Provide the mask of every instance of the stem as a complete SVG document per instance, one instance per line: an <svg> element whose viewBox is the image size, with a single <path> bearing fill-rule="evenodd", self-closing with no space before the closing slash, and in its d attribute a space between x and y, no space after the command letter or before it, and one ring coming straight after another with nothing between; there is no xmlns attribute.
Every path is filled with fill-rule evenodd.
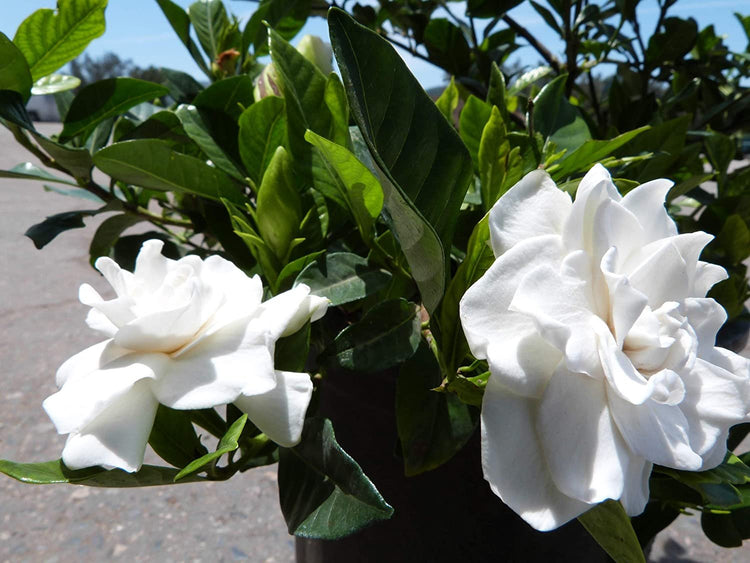
<svg viewBox="0 0 750 563"><path fill-rule="evenodd" d="M601 110L596 92L595 85L591 71L590 71L586 73L587 75L588 83L590 92L592 105L597 118L599 124L600 130L604 129L603 127Z"/></svg>
<svg viewBox="0 0 750 563"><path fill-rule="evenodd" d="M560 62L553 54L522 26L512 18L506 14L502 16L502 20L519 35L525 39L544 59L553 69L558 74L560 74L562 67Z"/></svg>

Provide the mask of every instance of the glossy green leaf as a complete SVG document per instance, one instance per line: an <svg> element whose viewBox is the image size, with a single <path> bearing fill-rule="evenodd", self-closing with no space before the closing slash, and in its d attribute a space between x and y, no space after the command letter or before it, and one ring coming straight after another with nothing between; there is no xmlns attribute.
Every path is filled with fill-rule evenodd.
<svg viewBox="0 0 750 563"><path fill-rule="evenodd" d="M706 174L702 175L691 176L687 179L672 187L666 197L666 201L669 202L680 196L685 195L695 188L708 181L713 178L713 174Z"/></svg>
<svg viewBox="0 0 750 563"><path fill-rule="evenodd" d="M164 83L169 90L169 95L178 103L192 103L193 100L204 88L193 76L184 72L168 68L161 67L160 70L164 77Z"/></svg>
<svg viewBox="0 0 750 563"><path fill-rule="evenodd" d="M492 18L501 15L521 3L524 0L467 0L467 13L473 17L480 18Z"/></svg>
<svg viewBox="0 0 750 563"><path fill-rule="evenodd" d="M122 233L130 227L144 220L142 217L131 214L118 214L107 218L101 223L94 234L89 247L89 260L92 266L98 257L105 256L110 256L115 244L120 237Z"/></svg>
<svg viewBox="0 0 750 563"><path fill-rule="evenodd" d="M103 34L105 29L104 11L107 5L107 0L57 0L57 9L39 9L27 18L19 25L13 41L26 58L34 81L53 72L82 53L90 41Z"/></svg>
<svg viewBox="0 0 750 563"><path fill-rule="evenodd" d="M421 336L421 323L415 305L403 299L399 299L380 303L368 311L360 321L342 330L331 345L324 351L324 355L329 363L354 371L371 372L383 370L398 364L412 356L418 347Z"/></svg>
<svg viewBox="0 0 750 563"><path fill-rule="evenodd" d="M193 105L182 104L174 112L180 121L186 133L203 151L210 160L220 169L239 181L244 183L244 176L233 159L220 145L212 133L213 128L210 122L210 118Z"/></svg>
<svg viewBox="0 0 750 563"><path fill-rule="evenodd" d="M292 247L292 243L298 233L302 217L301 201L296 186L296 181L293 175L293 167L291 158L283 147L278 147L264 175L258 191L256 217L259 233L281 263L285 262Z"/></svg>
<svg viewBox="0 0 750 563"><path fill-rule="evenodd" d="M436 106L448 121L449 123L454 124L454 113L458 105L459 99L459 91L455 84L455 80L452 76L450 82L435 103Z"/></svg>
<svg viewBox="0 0 750 563"><path fill-rule="evenodd" d="M189 6L188 11L188 16L195 30L200 43L206 53L212 61L217 60L219 42L224 29L229 23L226 10L221 0L198 0Z"/></svg>
<svg viewBox="0 0 750 563"><path fill-rule="evenodd" d="M386 207L392 227L406 256L427 308L434 311L445 288L447 249L451 246L458 213L471 178L471 160L455 130L444 118L409 71L401 58L387 42L377 34L358 24L342 11L333 8L329 13L329 27L334 50L349 96L352 114L379 169L389 180L383 183Z"/></svg>
<svg viewBox="0 0 750 563"><path fill-rule="evenodd" d="M286 264L280 272L276 281L275 292L276 293L290 289L299 273L316 260L320 256L325 253L325 250L319 250L305 255Z"/></svg>
<svg viewBox="0 0 750 563"><path fill-rule="evenodd" d="M750 255L750 230L745 222L739 214L735 213L727 218L721 230L712 244L712 248L718 248L727 257L731 264L739 264Z"/></svg>
<svg viewBox="0 0 750 563"><path fill-rule="evenodd" d="M500 110L503 121L507 123L508 119L508 114L506 102L507 89L504 74L493 60L491 66L490 81L486 101Z"/></svg>
<svg viewBox="0 0 750 563"><path fill-rule="evenodd" d="M194 429L189 412L172 409L160 404L158 408L148 442L152 448L161 458L177 468L182 468L208 452L202 444Z"/></svg>
<svg viewBox="0 0 750 563"><path fill-rule="evenodd" d="M293 334L277 340L274 352L274 366L276 370L281 370L299 372L305 372L309 354L310 336L311 332L310 327L310 323L306 322L302 328Z"/></svg>
<svg viewBox="0 0 750 563"><path fill-rule="evenodd" d="M172 148L178 152L198 156L200 152L199 148L186 133L179 119L173 111L162 111L156 113L126 134L120 141L135 140L160 140L166 143Z"/></svg>
<svg viewBox="0 0 750 563"><path fill-rule="evenodd" d="M280 448L278 476L280 505L290 533L302 537L325 539L338 539L354 532L374 522L390 518L394 510L384 499L356 462L337 444L331 423L328 419L312 418L306 421L300 444L293 448Z"/></svg>
<svg viewBox="0 0 750 563"><path fill-rule="evenodd" d="M373 226L383 207L384 199L383 190L378 180L366 166L358 160L354 154L344 147L334 143L308 130L305 136L306 140L317 148L326 168L325 172L328 178L333 178L335 194L322 192L341 204L349 210L357 225L364 240L371 240L374 231ZM323 181L317 185L323 186L327 184ZM313 169L314 176L317 172L317 167Z"/></svg>
<svg viewBox="0 0 750 563"><path fill-rule="evenodd" d="M70 172L76 179L90 180L93 164L92 156L86 148L75 148L58 143L49 139L38 133L34 132L32 135L42 148L61 166Z"/></svg>
<svg viewBox="0 0 750 563"><path fill-rule="evenodd" d="M543 65L532 69L524 73L516 79L509 89L508 92L511 96L516 95L539 80L546 77L554 72L552 68L546 65Z"/></svg>
<svg viewBox="0 0 750 563"><path fill-rule="evenodd" d="M439 467L459 451L473 434L478 420L478 412L462 402L454 395L434 391L440 384L443 378L438 362L426 342L422 340L415 354L402 365L399 372L396 391L396 418L399 438L403 455L405 475L411 476Z"/></svg>
<svg viewBox="0 0 750 563"><path fill-rule="evenodd" d="M61 140L67 140L85 131L105 119L119 115L140 103L168 94L168 89L161 85L137 79L124 77L107 79L96 82L84 87L75 97L69 109L65 119L63 131L60 135Z"/></svg>
<svg viewBox="0 0 750 563"><path fill-rule="evenodd" d="M468 150L474 164L475 170L479 169L478 159L479 147L484 129L491 116L491 105L472 95L470 95L462 109L459 119L459 131L461 138Z"/></svg>
<svg viewBox="0 0 750 563"><path fill-rule="evenodd" d="M506 178L509 154L511 149L510 144L507 138L506 129L500 110L493 105L490 118L484 128L482 134L478 151L478 162L482 199L484 211L488 211L504 192L503 187Z"/></svg>
<svg viewBox="0 0 750 563"><path fill-rule="evenodd" d="M6 171L0 171L0 177L11 178L49 181L78 187L76 183L70 180L58 177L51 174L46 170L38 167L29 161L18 165Z"/></svg>
<svg viewBox="0 0 750 563"><path fill-rule="evenodd" d="M34 126L26 109L21 94L12 90L0 90L0 118L4 119L18 126L31 131L35 131Z"/></svg>
<svg viewBox="0 0 750 563"><path fill-rule="evenodd" d="M233 201L243 202L244 198L240 190L228 175L200 160L174 151L162 140L131 140L113 144L97 152L93 157L94 162L99 169L116 179L137 186L154 189L189 193L217 200L223 197Z"/></svg>
<svg viewBox="0 0 750 563"><path fill-rule="evenodd" d="M79 78L74 76L59 74L51 74L41 78L34 83L30 93L33 95L46 95L71 90L77 88L81 82Z"/></svg>
<svg viewBox="0 0 750 563"><path fill-rule="evenodd" d="M476 376L466 377L459 373L447 382L447 390L458 398L461 402L478 407L482 406L484 394L489 378L491 372L487 371Z"/></svg>
<svg viewBox="0 0 750 563"><path fill-rule="evenodd" d="M311 0L262 0L252 15L243 31L242 43L244 52L252 45L256 57L268 53L268 35L267 30L263 22L267 22L283 39L290 40L303 27L310 13Z"/></svg>
<svg viewBox="0 0 750 563"><path fill-rule="evenodd" d="M338 145L345 146L350 146L349 123L349 106L346 91L341 80L337 74L331 72L328 76L324 96L325 104L331 114L331 125L329 131L329 138Z"/></svg>
<svg viewBox="0 0 750 563"><path fill-rule="evenodd" d="M255 184L259 185L265 171L277 148L283 144L286 136L285 104L283 99L275 96L268 96L253 104L242 113L239 119L239 152L246 171Z"/></svg>
<svg viewBox="0 0 750 563"><path fill-rule="evenodd" d="M701 514L701 526L703 531L711 541L720 546L727 548L733 548L742 546L743 540L743 536L737 529L734 524L733 514L717 514L709 512L705 512Z"/></svg>
<svg viewBox="0 0 750 563"><path fill-rule="evenodd" d="M559 76L547 84L534 99L534 110L533 117L534 129L556 144L558 150L566 149L570 152L578 148L591 138L589 130L578 109L570 103L565 94L565 85L567 78L567 73Z"/></svg>
<svg viewBox="0 0 750 563"><path fill-rule="evenodd" d="M565 155L560 165L554 165L548 170L555 181L562 180L577 172L586 171L605 158L613 155L615 151L645 131L649 129L649 125L629 131L609 140L587 140L581 145Z"/></svg>
<svg viewBox="0 0 750 563"><path fill-rule="evenodd" d="M221 438L215 451L208 453L193 461L183 468L174 478L174 483L199 471L208 464L217 460L222 456L237 449L239 445L238 441L247 421L247 414L243 414L241 417L234 421L227 431Z"/></svg>
<svg viewBox="0 0 750 563"><path fill-rule="evenodd" d="M632 526L630 520L621 504L617 501L607 500L578 517L579 521L589 533L609 555L614 561L619 562L645 563L646 560Z"/></svg>
<svg viewBox="0 0 750 563"><path fill-rule="evenodd" d="M0 32L0 90L12 90L18 92L22 97L24 101L29 99L32 82L29 66L23 54L9 38L4 34Z"/></svg>
<svg viewBox="0 0 750 563"><path fill-rule="evenodd" d="M452 75L465 75L471 63L470 48L460 28L447 19L441 18L431 18L424 31L424 43L431 61L445 70Z"/></svg>
<svg viewBox="0 0 750 563"><path fill-rule="evenodd" d="M230 117L236 122L243 111L254 103L253 92L254 82L248 75L238 75L215 82L199 93L193 101L193 105L200 109L217 111L225 114Z"/></svg>
<svg viewBox="0 0 750 563"><path fill-rule="evenodd" d="M156 0L159 6L175 32L188 50L192 58L205 74L210 77L211 74L197 46L191 37L190 32L190 19L187 13L181 7L170 0Z"/></svg>
<svg viewBox="0 0 750 563"><path fill-rule="evenodd" d="M653 66L657 66L666 61L678 61L692 49L698 36L698 29L696 21L692 18L684 19L673 17L668 17L660 21L664 28L663 31L660 29L649 38L645 54L646 62Z"/></svg>
<svg viewBox="0 0 750 563"><path fill-rule="evenodd" d="M106 470L100 467L95 467L78 470L69 469L59 460L36 463L18 463L0 459L0 472L25 483L40 484L68 483L85 486L123 488L165 485L172 484L174 477L177 473L177 469L147 465L142 466L137 473L128 473L118 469ZM185 483L203 481L202 477L192 476L181 481Z"/></svg>
<svg viewBox="0 0 750 563"><path fill-rule="evenodd" d="M312 262L300 273L294 285L305 284L311 288L311 294L329 299L332 307L356 301L374 293L387 286L391 279L391 274L385 270L372 268L365 259L355 254L342 252L327 254L324 260Z"/></svg>
<svg viewBox="0 0 750 563"><path fill-rule="evenodd" d="M56 236L65 231L73 229L86 227L83 221L84 217L95 215L102 210L81 210L75 211L65 212L49 216L42 222L34 225L27 230L24 235L30 238L37 249L41 249L52 241Z"/></svg>

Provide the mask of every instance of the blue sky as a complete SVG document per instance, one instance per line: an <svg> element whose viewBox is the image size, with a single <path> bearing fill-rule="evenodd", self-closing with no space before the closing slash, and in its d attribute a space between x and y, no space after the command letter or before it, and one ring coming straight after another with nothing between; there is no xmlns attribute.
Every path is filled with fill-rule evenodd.
<svg viewBox="0 0 750 563"><path fill-rule="evenodd" d="M131 59L139 66L165 66L185 71L203 80L203 76L181 43L173 33L155 0L111 0L106 12L107 32L89 45L87 52L95 57L110 51L117 53L122 59ZM750 2L746 0L681 0L670 10L670 14L681 17L694 17L701 28L713 23L718 34L727 36L726 40L732 50L743 51L748 41L732 12L750 13ZM20 22L37 8L55 8L56 0L25 0L21 2L10 2L6 0L2 8L3 16L0 20L0 31L12 38ZM524 3L509 13L556 53L560 52L560 43L528 3ZM429 87L441 84L444 80L443 72L424 62L401 53L423 86ZM638 10L644 31L650 32L658 15L657 0L643 0ZM253 2L231 0L224 3L244 22L257 5ZM327 37L327 26L322 18L312 18L300 35L310 33ZM529 47L519 50L511 60L518 59L525 65L537 65L541 58ZM193 0L173 0L186 9ZM463 4L452 4L456 9Z"/></svg>

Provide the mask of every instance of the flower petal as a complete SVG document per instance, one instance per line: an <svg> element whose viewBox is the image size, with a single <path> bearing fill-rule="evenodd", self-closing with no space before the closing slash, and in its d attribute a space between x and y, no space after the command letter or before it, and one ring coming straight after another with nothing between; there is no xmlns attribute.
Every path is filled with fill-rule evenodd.
<svg viewBox="0 0 750 563"><path fill-rule="evenodd" d="M488 481L493 492L535 529L545 531L554 529L589 509L591 505L569 497L560 492L552 479L534 427L538 406L537 401L516 396L505 390L495 377L491 376L485 391L481 416L482 462L484 477Z"/></svg>
<svg viewBox="0 0 750 563"><path fill-rule="evenodd" d="M603 257L601 263L601 270L605 278L608 291L609 311L609 324L618 347L622 348L625 339L631 329L643 312L649 300L644 294L633 287L627 277L616 273L616 264L618 257L618 247L612 247Z"/></svg>
<svg viewBox="0 0 750 563"><path fill-rule="evenodd" d="M631 452L625 478L625 483L622 496L619 499L628 515L633 516L639 515L644 511L649 499L649 479L653 466L653 464Z"/></svg>
<svg viewBox="0 0 750 563"><path fill-rule="evenodd" d="M686 298L681 308L681 312L687 317L689 323L695 332L698 342L697 356L701 357L705 357L712 354L715 345L717 333L728 317L723 307L712 298Z"/></svg>
<svg viewBox="0 0 750 563"><path fill-rule="evenodd" d="M621 198L615 187L607 170L598 163L584 177L579 184L576 196L562 231L565 247L570 250L586 250L590 255L592 252L594 235L594 219L599 208L603 202L611 200L618 202Z"/></svg>
<svg viewBox="0 0 750 563"><path fill-rule="evenodd" d="M261 304L259 308L259 320L265 326L274 340L292 334L301 328L311 317L319 318L326 312L328 305L327 299L309 295L310 289L307 285L301 284L288 291L281 293Z"/></svg>
<svg viewBox="0 0 750 563"><path fill-rule="evenodd" d="M144 242L136 258L134 276L147 292L151 292L155 291L160 287L170 268L169 267L174 261L163 256L161 252L164 245L163 241L156 239L152 239Z"/></svg>
<svg viewBox="0 0 750 563"><path fill-rule="evenodd" d="M62 387L68 380L85 375L102 368L109 363L124 355L129 353L129 351L116 346L111 339L99 343L84 350L73 356L64 362L58 369L56 375L56 383L58 387Z"/></svg>
<svg viewBox="0 0 750 563"><path fill-rule="evenodd" d="M491 244L497 258L521 241L538 236L554 234L560 234L572 204L569 195L559 189L547 173L541 170L535 170L526 175L497 201L491 210L489 220Z"/></svg>
<svg viewBox="0 0 750 563"><path fill-rule="evenodd" d="M571 372L562 367L555 372L548 385L537 412L537 425L538 435L553 479L559 489L568 496L589 503L599 503L609 498L618 499L622 494L631 454L620 436L607 407L606 399L605 382Z"/></svg>
<svg viewBox="0 0 750 563"><path fill-rule="evenodd" d="M152 427L158 404L150 391L148 382L141 380L110 404L108 408L87 424L84 428L70 434L62 453L62 459L65 465L73 470L98 465L108 468L119 468L129 472L138 471L142 465L145 449Z"/></svg>
<svg viewBox="0 0 750 563"><path fill-rule="evenodd" d="M669 217L664 204L667 194L674 184L671 180L657 179L645 183L633 189L624 196L621 203L623 207L633 213L638 219L646 235L646 243L656 240L677 235L676 225L673 220Z"/></svg>
<svg viewBox="0 0 750 563"><path fill-rule="evenodd" d="M312 394L313 386L310 377L307 373L276 371L276 387L264 393L250 396L242 395L233 402L242 411L247 413L251 421L265 434L272 440L283 447L291 447L298 443L300 439L306 413Z"/></svg>

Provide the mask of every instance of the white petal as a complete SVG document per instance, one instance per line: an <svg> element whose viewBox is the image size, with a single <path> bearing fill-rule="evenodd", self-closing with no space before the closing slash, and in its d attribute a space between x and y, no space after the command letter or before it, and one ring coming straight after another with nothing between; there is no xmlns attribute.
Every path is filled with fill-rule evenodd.
<svg viewBox="0 0 750 563"><path fill-rule="evenodd" d="M232 263L218 256L211 256L204 261L200 276L204 285L217 288L225 297L224 301L219 309L215 312L210 324L209 333L239 318L253 315L261 304L263 292L262 282L258 276L249 277Z"/></svg>
<svg viewBox="0 0 750 563"><path fill-rule="evenodd" d="M144 242L136 259L134 274L139 283L144 284L146 291L151 292L157 290L166 276L169 269L169 264L175 262L160 254L165 242L157 239L153 239Z"/></svg>
<svg viewBox="0 0 750 563"><path fill-rule="evenodd" d="M327 309L328 303L326 299L309 295L310 289L307 285L301 284L288 291L281 293L261 304L259 308L259 320L274 339L292 334L301 328L311 317L320 318Z"/></svg>
<svg viewBox="0 0 750 563"><path fill-rule="evenodd" d="M78 469L98 465L108 468L116 467L129 472L138 471L142 464L146 445L150 434L158 404L145 381L139 381L129 391L121 396L80 431L71 433L63 450L62 459L66 466L72 469Z"/></svg>
<svg viewBox="0 0 750 563"><path fill-rule="evenodd" d="M100 257L95 262L95 267L105 278L110 284L118 296L122 296L127 294L129 285L133 277L133 274L120 268L118 264L108 257Z"/></svg>
<svg viewBox="0 0 750 563"><path fill-rule="evenodd" d="M150 380L156 377L168 361L167 357L161 354L129 354L118 358L99 369L81 376L69 377L60 391L50 396L43 403L43 407L59 433L64 434L79 431L131 391L135 384L144 379Z"/></svg>
<svg viewBox="0 0 750 563"><path fill-rule="evenodd" d="M604 275L608 291L609 311L609 323L618 347L622 348L625 339L631 329L643 312L649 299L642 293L633 287L626 276L615 273L615 264L618 252L616 247L612 247L602 258L601 269Z"/></svg>
<svg viewBox="0 0 750 563"><path fill-rule="evenodd" d="M630 258L624 266L622 272L628 275L631 285L647 296L649 305L654 309L669 301L679 301L689 296L690 288L690 280L687 265L672 239L663 239L647 245L638 253Z"/></svg>
<svg viewBox="0 0 750 563"><path fill-rule="evenodd" d="M620 261L624 262L627 258L642 248L645 243L646 237L638 218L620 204L610 199L604 199L594 213L590 248L592 260L597 264L611 247L617 247ZM614 272L619 272L619 264L612 264Z"/></svg>
<svg viewBox="0 0 750 563"><path fill-rule="evenodd" d="M499 257L509 249L521 241L541 235L560 234L571 207L571 201L569 195L559 190L554 182L545 171L535 170L526 175L497 201L490 212L489 222L491 243L495 256Z"/></svg>
<svg viewBox="0 0 750 563"><path fill-rule="evenodd" d="M534 426L536 421L538 401L523 398L510 394L491 376L484 395L481 417L482 461L484 475L494 493L534 528L541 531L553 530L589 509L591 505L566 496L556 487L547 468L547 462L540 446Z"/></svg>
<svg viewBox="0 0 750 563"><path fill-rule="evenodd" d="M525 321L525 324L509 322L503 326L507 331L507 336L491 341L487 349L487 356L490 372L514 393L522 396L540 398L549 380L562 357L560 352L540 336L531 322L521 315L515 315L514 320L519 319Z"/></svg>
<svg viewBox="0 0 750 563"><path fill-rule="evenodd" d="M625 445L610 415L606 400L605 382L561 368L556 371L549 383L540 404L537 417L538 433L553 480L564 494L588 503L599 503L609 498L618 499L622 495L626 472L631 454Z"/></svg>
<svg viewBox="0 0 750 563"><path fill-rule="evenodd" d="M58 369L56 375L56 383L58 387L61 387L70 379L86 375L102 368L107 364L130 352L116 346L112 340L110 339L90 347L73 356L64 362Z"/></svg>
<svg viewBox="0 0 750 563"><path fill-rule="evenodd" d="M154 384L154 393L162 404L177 409L191 409L208 408L218 405L233 402L241 393L254 394L267 392L276 385L273 363L273 342L256 320L249 323L245 319L240 319L204 339L184 353L174 354L167 370Z"/></svg>
<svg viewBox="0 0 750 563"><path fill-rule="evenodd" d="M664 205L667 194L674 183L665 179L656 179L638 186L626 194L622 200L622 206L629 210L637 217L645 232L648 242L676 235L677 231L675 223L669 216Z"/></svg>
<svg viewBox="0 0 750 563"><path fill-rule="evenodd" d="M699 469L702 464L701 457L691 449L687 432L688 421L678 406L662 404L649 400L639 405L634 405L622 399L614 392L608 396L611 412L623 438L631 450L653 463L669 467L691 471Z"/></svg>
<svg viewBox="0 0 750 563"><path fill-rule="evenodd" d="M682 314L687 318L696 335L698 342L698 348L697 352L698 356L703 357L712 354L716 339L717 333L726 320L727 316L725 311L721 305L712 298L686 298L683 303L681 309Z"/></svg>
<svg viewBox="0 0 750 563"><path fill-rule="evenodd" d="M79 298L80 302L98 311L99 315L95 314L93 320L95 324L92 328L103 327L109 331L108 324L116 328L131 321L136 317L133 311L134 303L132 298L124 293L120 296L111 300L105 301L94 288L87 284L82 284L79 289ZM103 316L106 321L102 320Z"/></svg>
<svg viewBox="0 0 750 563"><path fill-rule="evenodd" d="M615 187L607 170L602 166L597 164L586 174L579 184L575 199L563 229L563 236L565 247L571 250L585 249L590 255L593 251L594 219L597 211L603 202L611 200L618 202L621 198Z"/></svg>
<svg viewBox="0 0 750 563"><path fill-rule="evenodd" d="M699 261L696 267L696 271L693 286L694 295L698 297L703 297L715 284L728 278L728 272L722 267L717 265Z"/></svg>
<svg viewBox="0 0 750 563"><path fill-rule="evenodd" d="M630 462L627 469L624 489L623 494L619 499L628 515L633 516L641 514L644 510L649 499L649 478L654 465L641 457L631 453Z"/></svg>
<svg viewBox="0 0 750 563"><path fill-rule="evenodd" d="M306 413L312 394L313 386L310 377L307 373L276 371L277 386L268 392L251 396L240 396L233 403L248 415L251 421L265 434L272 440L283 447L290 447L298 443L300 439Z"/></svg>

